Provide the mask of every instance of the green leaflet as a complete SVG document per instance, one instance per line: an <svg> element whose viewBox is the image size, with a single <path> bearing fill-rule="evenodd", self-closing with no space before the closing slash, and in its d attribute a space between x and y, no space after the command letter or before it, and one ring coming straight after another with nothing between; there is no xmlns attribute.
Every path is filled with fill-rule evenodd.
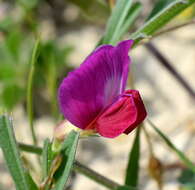
<svg viewBox="0 0 195 190"><path fill-rule="evenodd" d="M77 146L79 138L79 133L74 131L72 131L65 140L62 146L61 153L62 157L62 163L58 171L57 172L56 178L57 182L55 188L53 189L58 190L63 190L67 182L69 176L71 172L72 167L73 167L76 151Z"/></svg>
<svg viewBox="0 0 195 190"><path fill-rule="evenodd" d="M134 42L134 46L138 44L142 39L148 38L161 28L166 24L172 19L184 10L190 6L194 3L195 3L195 0L175 0L175 1L171 3L161 11L145 23L143 26L130 36L130 38L135 40Z"/></svg>
<svg viewBox="0 0 195 190"><path fill-rule="evenodd" d="M15 183L16 187L17 190L27 190L27 189L31 190L35 190L36 188L36 186L32 179L29 175L27 175L22 165L22 161L21 161L19 152L15 137L13 132L13 128L11 120L6 116L2 115L4 116L0 116L0 146L2 149L4 157L7 163L8 168L13 179ZM27 183L30 181L32 183Z"/></svg>
<svg viewBox="0 0 195 190"><path fill-rule="evenodd" d="M117 0L116 4L108 21L108 23L106 29L105 36L104 34L103 44L110 44L114 45L117 41L119 37L120 38L119 34L122 26L123 26L125 20L128 14L132 4L132 0Z"/></svg>
<svg viewBox="0 0 195 190"><path fill-rule="evenodd" d="M147 20L148 20L154 16L169 4L175 0L157 0L149 16Z"/></svg>

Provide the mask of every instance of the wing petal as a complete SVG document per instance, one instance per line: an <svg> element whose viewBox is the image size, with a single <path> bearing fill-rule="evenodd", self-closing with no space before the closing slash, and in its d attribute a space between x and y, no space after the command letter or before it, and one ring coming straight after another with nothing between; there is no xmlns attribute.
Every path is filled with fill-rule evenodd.
<svg viewBox="0 0 195 190"><path fill-rule="evenodd" d="M134 123L135 123L137 116L137 110L134 102L133 97L123 97L107 109L97 120L95 124L97 132L102 136L110 138L112 138L116 137L124 132L128 127Z"/></svg>

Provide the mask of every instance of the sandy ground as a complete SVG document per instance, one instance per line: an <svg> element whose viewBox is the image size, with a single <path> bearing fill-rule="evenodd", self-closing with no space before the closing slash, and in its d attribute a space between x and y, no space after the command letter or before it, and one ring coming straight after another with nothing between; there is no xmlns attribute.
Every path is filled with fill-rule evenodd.
<svg viewBox="0 0 195 190"><path fill-rule="evenodd" d="M193 160L195 159L195 139L193 138L195 130L195 104L184 89L181 86L158 62L144 47L139 47L129 53L132 58L133 62L131 70L133 76L136 89L140 90L145 102L148 112L148 116L162 131L168 135L175 144ZM77 154L77 159L102 174L109 177L119 183L123 183L123 179L125 174L125 168L127 163L129 151L131 147L134 135L133 131L129 136L123 135L115 139L96 138L81 140L79 146L79 150ZM189 26L155 39L153 42L171 62L179 72L190 84L195 90L195 37L195 26ZM70 59L71 63L78 65L90 53L97 41L100 35L95 28L89 27L83 31L75 32L67 35L62 41L73 44L76 48ZM148 160L148 147L143 134L142 136L141 168L140 177L140 190L153 190L157 189L156 183L149 177L146 167ZM151 133L151 139L153 143L155 155L161 160L163 164L169 164L179 160L172 151L171 152L155 133L148 128ZM30 143L28 124L22 108L18 107L13 113L15 125L14 127L17 135L17 139L26 143ZM41 140L47 137L52 138L54 122L49 118L42 118L36 121L36 130ZM77 175L73 188L75 190L85 189L86 190L102 190L106 189L83 176ZM12 182L2 159L2 155L0 152L0 171L1 177L0 181L3 187L0 187L0 189L14 189ZM179 175L178 171L165 172L164 179L164 190L178 190L178 185L175 178Z"/></svg>

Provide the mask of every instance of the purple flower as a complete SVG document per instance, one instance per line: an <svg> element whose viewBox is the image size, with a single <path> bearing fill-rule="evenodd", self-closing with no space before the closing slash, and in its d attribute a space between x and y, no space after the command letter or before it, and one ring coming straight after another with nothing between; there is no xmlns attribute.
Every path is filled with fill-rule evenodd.
<svg viewBox="0 0 195 190"><path fill-rule="evenodd" d="M101 135L105 137L113 138L123 133L127 134L131 131L144 120L147 114L143 103L138 91L136 90L125 90L128 75L130 60L128 54L128 52L133 42L132 40L121 41L116 47L109 45L102 45L89 55L79 68L69 73L67 77L64 79L59 88L58 94L58 98L61 111L66 119L76 126L84 130L93 130Z"/></svg>

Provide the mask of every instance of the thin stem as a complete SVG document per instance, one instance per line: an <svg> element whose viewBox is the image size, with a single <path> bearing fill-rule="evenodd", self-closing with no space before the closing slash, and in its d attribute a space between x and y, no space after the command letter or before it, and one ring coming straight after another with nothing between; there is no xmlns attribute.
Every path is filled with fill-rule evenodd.
<svg viewBox="0 0 195 190"><path fill-rule="evenodd" d="M146 45L145 43L145 46L153 55L161 64L163 66L169 71L182 86L189 94L195 101L195 93L194 91L184 78L179 74L171 64L159 50L151 43L147 43Z"/></svg>
<svg viewBox="0 0 195 190"><path fill-rule="evenodd" d="M37 146L24 144L25 143L18 143L19 148L23 151L30 153L41 155L42 153L42 148Z"/></svg>
<svg viewBox="0 0 195 190"><path fill-rule="evenodd" d="M37 40L34 46L31 60L30 65L30 70L28 79L27 92L27 111L30 127L32 137L33 141L34 144L37 145L37 140L35 132L33 125L33 102L32 104L33 100L33 82L35 70L35 65L37 54L37 52L39 44L39 40Z"/></svg>
<svg viewBox="0 0 195 190"><path fill-rule="evenodd" d="M79 162L77 161L75 161L73 168L73 170L82 174L89 178L110 189L114 189L112 190L119 188L121 185L105 177L93 170L85 166ZM19 147L22 151L25 151L30 153L34 153L40 155L41 155L42 151L42 149L43 148L32 145L29 145L21 143L18 143Z"/></svg>
<svg viewBox="0 0 195 190"><path fill-rule="evenodd" d="M89 168L81 164L80 162L76 161L75 160L74 166L73 170L74 168L75 171L80 173L91 179L104 186L110 189L116 189L120 187L120 185L118 183L114 182L113 181L109 179L104 176L103 176Z"/></svg>
<svg viewBox="0 0 195 190"><path fill-rule="evenodd" d="M175 30L179 29L188 25L195 24L195 19L191 20L187 22L174 26L170 27L160 31L161 32L158 32L152 36L152 38L165 34L169 32L171 32Z"/></svg>

